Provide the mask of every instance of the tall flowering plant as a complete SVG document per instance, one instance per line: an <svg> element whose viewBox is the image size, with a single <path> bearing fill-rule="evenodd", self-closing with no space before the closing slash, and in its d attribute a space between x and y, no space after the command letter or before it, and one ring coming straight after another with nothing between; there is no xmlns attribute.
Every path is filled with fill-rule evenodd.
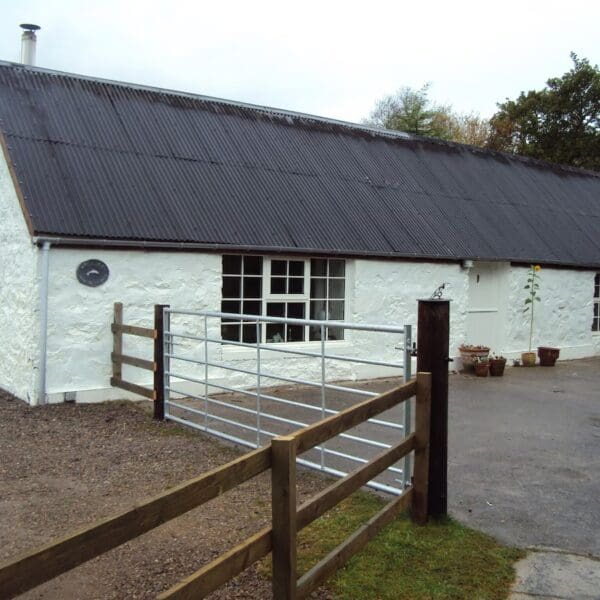
<svg viewBox="0 0 600 600"><path fill-rule="evenodd" d="M541 266L539 265L531 265L528 274L527 284L524 288L527 292L527 296L525 300L525 305L522 312L526 313L529 312L530 320L529 345L529 352L531 352L533 331L535 308L535 302L541 301L539 294L539 285Z"/></svg>

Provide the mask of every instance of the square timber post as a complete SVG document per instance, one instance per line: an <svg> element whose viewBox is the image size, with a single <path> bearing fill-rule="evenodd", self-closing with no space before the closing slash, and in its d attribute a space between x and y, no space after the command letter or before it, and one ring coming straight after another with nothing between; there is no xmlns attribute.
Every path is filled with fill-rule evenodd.
<svg viewBox="0 0 600 600"><path fill-rule="evenodd" d="M418 300L417 372L431 372L431 403L428 500L428 516L436 518L447 516L447 475L448 453L448 391L449 329L450 301L442 299Z"/></svg>

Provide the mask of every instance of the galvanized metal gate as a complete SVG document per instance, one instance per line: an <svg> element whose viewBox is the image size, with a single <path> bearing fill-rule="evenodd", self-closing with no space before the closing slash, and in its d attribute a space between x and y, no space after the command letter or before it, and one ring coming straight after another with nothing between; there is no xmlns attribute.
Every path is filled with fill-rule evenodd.
<svg viewBox="0 0 600 600"><path fill-rule="evenodd" d="M163 311L164 333L164 396L165 418L248 447L259 447L275 436L287 433L338 412L362 399L377 396L372 382L332 382L341 364L357 369L378 369L391 376L402 376L405 382L411 378L412 329L410 325L394 326L249 315L209 311L180 310L164 307ZM298 463L337 476L342 476L411 432L411 402L406 402L401 409L382 418L369 420L356 431L344 434L297 459ZM400 494L410 480L411 465L408 456L401 464L393 466L379 479L369 483L370 487L396 494ZM271 324L311 328L313 343L266 343L264 328ZM236 321L255 328L255 334L246 336L254 341L222 340L221 322ZM363 345L355 336L375 336L384 356L398 355L398 361L363 356L355 351ZM303 373L300 377L291 372L290 364ZM301 359L301 364L285 362L291 358ZM355 379L356 371L345 370ZM330 339L332 330L337 340Z"/></svg>

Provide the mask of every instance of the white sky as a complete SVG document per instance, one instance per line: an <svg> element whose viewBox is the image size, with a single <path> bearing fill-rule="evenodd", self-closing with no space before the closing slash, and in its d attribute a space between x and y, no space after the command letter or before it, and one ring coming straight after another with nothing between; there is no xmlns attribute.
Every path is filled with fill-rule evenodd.
<svg viewBox="0 0 600 600"><path fill-rule="evenodd" d="M354 121L367 116L376 99L404 85L417 88L429 81L433 84L429 97L461 111L476 111L487 117L494 113L496 102L516 97L521 90L540 88L550 76L559 76L571 67L569 56L571 49L594 64L600 62L600 4L597 0L475 1L458 0L409 2L376 0L315 1L307 0L293 4L285 1L133 0L0 0L0 60L20 61L20 22L31 22L43 26L38 35L37 66L205 94Z"/></svg>

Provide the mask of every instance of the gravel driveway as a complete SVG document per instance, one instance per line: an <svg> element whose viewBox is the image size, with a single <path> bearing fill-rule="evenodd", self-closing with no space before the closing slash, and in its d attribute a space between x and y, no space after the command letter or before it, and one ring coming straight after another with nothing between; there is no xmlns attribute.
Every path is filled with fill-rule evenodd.
<svg viewBox="0 0 600 600"><path fill-rule="evenodd" d="M111 403L91 405L53 405L32 409L0 391L0 560L14 556L132 505L136 502L233 459L239 451L175 425L153 421L146 403ZM270 522L270 476L267 472L218 498L21 596L30 599L124 599L152 598L218 555ZM215 599L270 598L270 584L252 568L211 596ZM299 473L298 496L305 499L325 484L324 480L309 473Z"/></svg>

